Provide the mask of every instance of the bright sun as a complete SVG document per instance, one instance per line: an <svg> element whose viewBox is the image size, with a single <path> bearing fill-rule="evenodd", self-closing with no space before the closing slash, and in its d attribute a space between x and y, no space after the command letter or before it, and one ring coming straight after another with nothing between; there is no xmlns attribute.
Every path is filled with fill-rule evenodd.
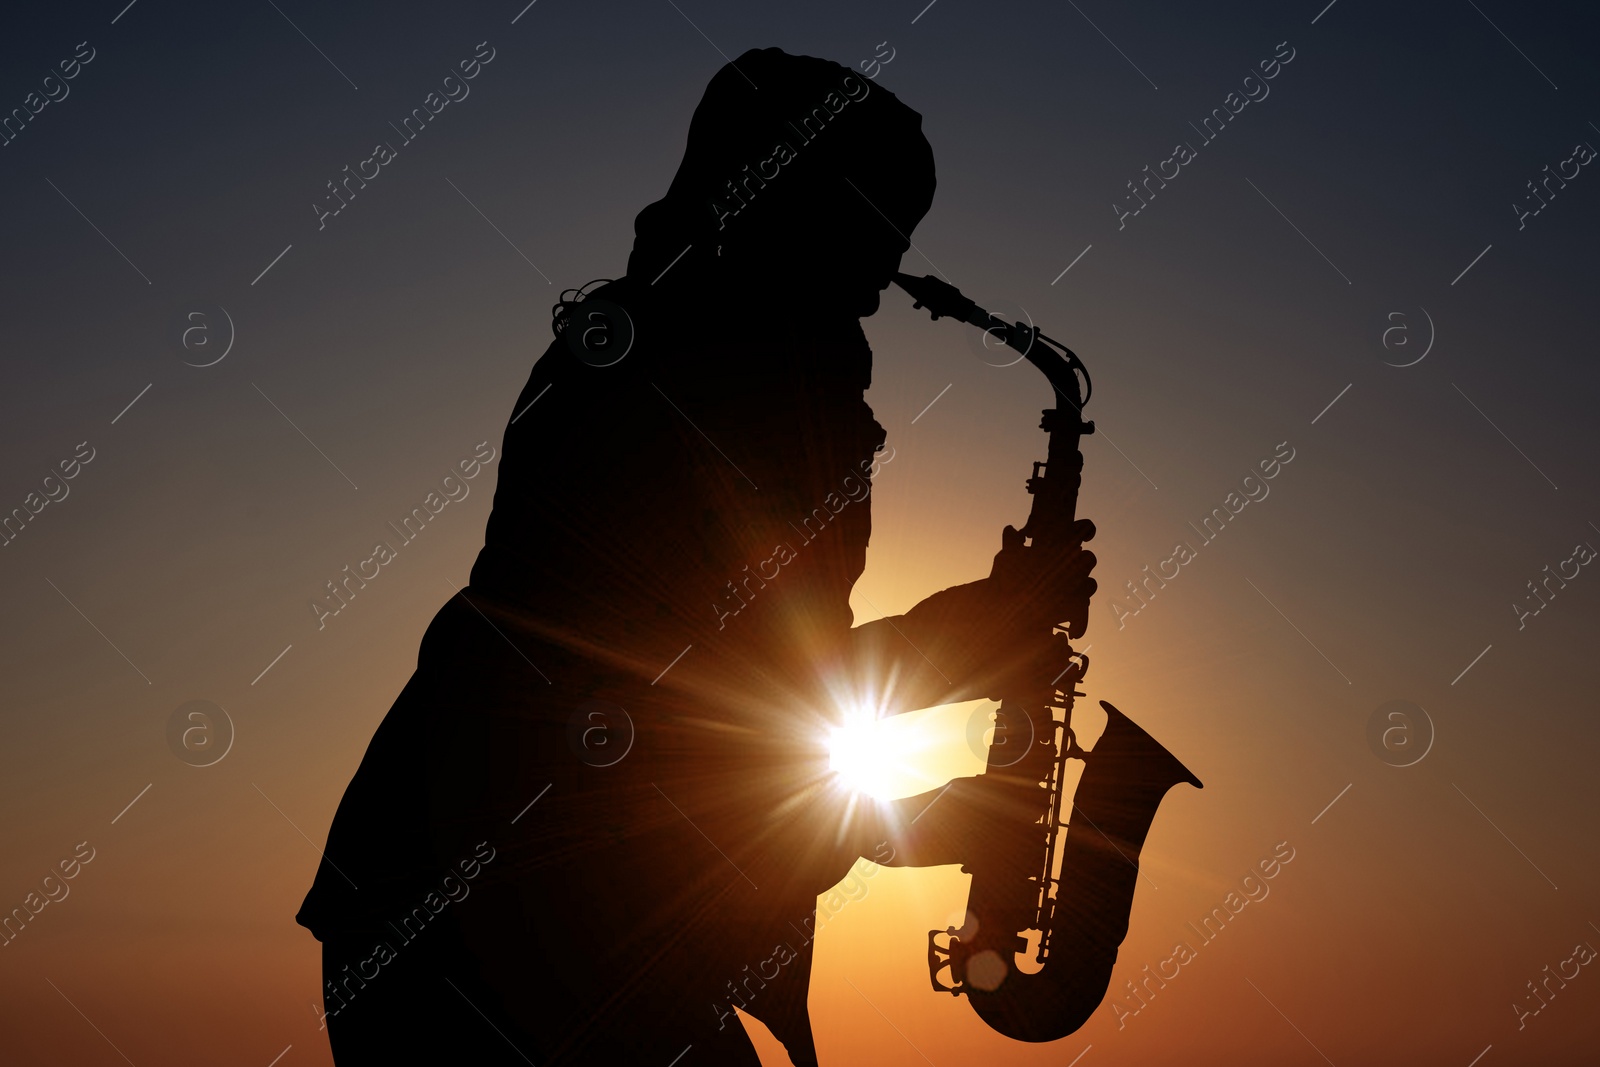
<svg viewBox="0 0 1600 1067"><path fill-rule="evenodd" d="M935 788L950 778L952 772L941 767L940 749L948 746L949 738L925 712L880 717L872 706L864 703L847 707L841 724L828 732L829 766L841 787L878 800L901 798Z"/></svg>
<svg viewBox="0 0 1600 1067"><path fill-rule="evenodd" d="M939 788L953 778L983 772L988 746L986 731L992 730L994 702L981 699L886 716L871 700L842 700L839 724L826 732L830 767L837 785L862 796L880 800L903 798Z"/></svg>
<svg viewBox="0 0 1600 1067"><path fill-rule="evenodd" d="M829 766L845 788L880 799L890 798L893 794L889 784L891 756L887 743L887 731L883 729L883 721L872 718L870 712L848 716L846 724L829 732Z"/></svg>

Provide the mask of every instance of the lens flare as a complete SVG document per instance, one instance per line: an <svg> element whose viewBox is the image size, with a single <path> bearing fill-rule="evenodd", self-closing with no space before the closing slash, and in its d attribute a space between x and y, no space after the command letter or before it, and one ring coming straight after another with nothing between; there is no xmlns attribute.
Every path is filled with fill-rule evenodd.
<svg viewBox="0 0 1600 1067"><path fill-rule="evenodd" d="M981 771L981 762L971 767L960 726L964 706L949 706L898 715L884 715L870 700L846 705L838 723L827 731L828 764L838 786L869 799L890 800L914 795L943 786L951 777Z"/></svg>
<svg viewBox="0 0 1600 1067"><path fill-rule="evenodd" d="M887 736L883 721L874 719L868 714L851 714L844 725L829 731L829 769L837 775L839 783L849 790L879 799L892 798L889 767L890 756L886 742Z"/></svg>

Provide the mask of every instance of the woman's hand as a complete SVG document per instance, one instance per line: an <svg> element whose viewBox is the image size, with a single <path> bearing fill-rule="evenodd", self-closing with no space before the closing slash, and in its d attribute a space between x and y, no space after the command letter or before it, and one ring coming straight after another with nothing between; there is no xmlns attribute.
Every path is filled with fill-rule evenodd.
<svg viewBox="0 0 1600 1067"><path fill-rule="evenodd" d="M1060 627L1075 639L1086 631L1089 601L1097 586L1089 574L1097 559L1081 545L1095 534L1093 523L1082 519L1074 525L1075 543L1047 558L1041 548L1025 544L1023 533L1007 526L988 578L933 594L908 612L896 633L912 642L925 660L936 668L945 685L954 689L939 695L943 702L985 697L995 699L1019 685L1049 685L1068 666L1070 649Z"/></svg>
<svg viewBox="0 0 1600 1067"><path fill-rule="evenodd" d="M996 606L1025 626L1063 627L1073 639L1081 637L1086 630L1089 601L1098 585L1089 575L1097 560L1093 553L1081 547L1095 536L1095 526L1090 520L1078 520L1073 527L1073 546L1066 551L1046 556L1043 549L1025 544L1025 536L1013 526L1006 526L1002 534L1002 547L995 557L987 584L992 588L988 595L998 601Z"/></svg>

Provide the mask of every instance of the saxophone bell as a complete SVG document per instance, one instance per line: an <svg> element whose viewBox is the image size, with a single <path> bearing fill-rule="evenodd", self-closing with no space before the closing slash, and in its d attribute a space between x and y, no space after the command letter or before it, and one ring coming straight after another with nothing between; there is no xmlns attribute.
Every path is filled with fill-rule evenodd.
<svg viewBox="0 0 1600 1067"><path fill-rule="evenodd" d="M1054 856L1046 855L1041 873L974 868L965 927L929 932L929 963L934 989L968 997L975 1011L994 1029L1019 1041L1052 1041L1078 1030L1105 998L1118 950L1128 930L1142 847L1162 799L1175 784L1203 785L1198 778L1149 734L1111 704L1101 701L1108 723L1094 749L1082 755L1086 765L1075 794L1061 852L1060 879L1050 877ZM1036 970L1023 970L1016 960L1037 940L1037 947L1027 957ZM1017 906L1017 881L1027 884L1025 904ZM950 983L940 982L939 971L949 967Z"/></svg>

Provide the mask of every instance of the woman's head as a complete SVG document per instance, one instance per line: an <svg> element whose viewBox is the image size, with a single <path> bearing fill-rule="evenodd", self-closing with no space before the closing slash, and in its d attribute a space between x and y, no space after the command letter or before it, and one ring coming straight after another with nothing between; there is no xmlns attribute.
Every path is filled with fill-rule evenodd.
<svg viewBox="0 0 1600 1067"><path fill-rule="evenodd" d="M835 302L856 314L870 314L909 243L909 235L930 206L935 184L932 152L920 129L921 117L880 86L834 62L767 49L749 51L714 76L691 122L685 156L666 196L639 214L629 276L648 282L672 263L673 288L698 283L767 294L772 298Z"/></svg>

